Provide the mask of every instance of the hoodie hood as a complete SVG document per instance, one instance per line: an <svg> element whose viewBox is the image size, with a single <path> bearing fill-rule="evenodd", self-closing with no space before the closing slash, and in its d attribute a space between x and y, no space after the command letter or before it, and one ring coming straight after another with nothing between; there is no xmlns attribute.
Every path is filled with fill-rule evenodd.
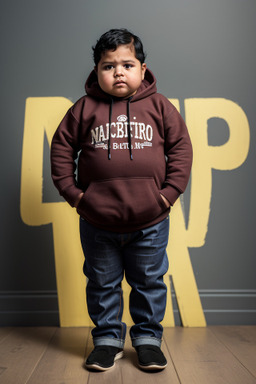
<svg viewBox="0 0 256 384"><path fill-rule="evenodd" d="M156 80L152 72L148 69L146 69L144 80L142 82L135 95L132 97L131 102L137 101L147 97L157 92L156 84ZM85 84L85 90L87 95L95 98L99 98L103 100L107 100L114 99L118 100L120 98L114 98L108 94L101 90L100 86L99 86L96 72L93 70L90 74Z"/></svg>

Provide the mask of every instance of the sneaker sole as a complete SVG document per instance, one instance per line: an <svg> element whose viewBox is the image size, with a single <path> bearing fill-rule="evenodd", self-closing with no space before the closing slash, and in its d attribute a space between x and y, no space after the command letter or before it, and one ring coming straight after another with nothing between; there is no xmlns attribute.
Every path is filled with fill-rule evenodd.
<svg viewBox="0 0 256 384"><path fill-rule="evenodd" d="M147 365L143 365L139 364L139 368L140 368L145 371L153 371L162 370L166 368L167 367L167 363L164 365L160 365L152 363L153 364Z"/></svg>
<svg viewBox="0 0 256 384"><path fill-rule="evenodd" d="M123 351L122 351L118 353L117 353L114 359L114 364L109 367L104 367L96 363L94 364L85 364L84 366L89 369L99 371L106 371L112 369L115 365L115 361L122 358L123 356Z"/></svg>

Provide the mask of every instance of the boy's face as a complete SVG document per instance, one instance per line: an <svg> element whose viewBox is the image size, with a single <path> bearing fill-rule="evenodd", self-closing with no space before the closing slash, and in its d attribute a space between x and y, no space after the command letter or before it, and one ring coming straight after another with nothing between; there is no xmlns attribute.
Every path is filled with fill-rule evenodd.
<svg viewBox="0 0 256 384"><path fill-rule="evenodd" d="M99 85L104 92L116 97L127 98L134 95L139 87L144 77L146 69L146 63L141 64L139 60L136 58L133 43L126 45L121 45L114 51L109 50L102 54L101 59L95 69L97 73Z"/></svg>

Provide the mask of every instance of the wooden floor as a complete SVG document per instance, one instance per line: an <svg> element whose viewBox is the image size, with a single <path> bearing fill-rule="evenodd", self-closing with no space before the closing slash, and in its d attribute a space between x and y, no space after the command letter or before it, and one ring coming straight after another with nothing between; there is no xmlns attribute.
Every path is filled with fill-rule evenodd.
<svg viewBox="0 0 256 384"><path fill-rule="evenodd" d="M138 369L136 355L128 338L125 347L125 355L123 359L117 361L113 369L103 373L89 372L82 367L84 357L92 350L92 343L89 328L63 328L49 327L27 328L0 328L0 384L7 384L108 384L180 384L251 384L256 383L256 326L210 326L206 328L184 328L178 327L165 329L162 348L168 360L168 367L163 371L156 373L145 373Z"/></svg>

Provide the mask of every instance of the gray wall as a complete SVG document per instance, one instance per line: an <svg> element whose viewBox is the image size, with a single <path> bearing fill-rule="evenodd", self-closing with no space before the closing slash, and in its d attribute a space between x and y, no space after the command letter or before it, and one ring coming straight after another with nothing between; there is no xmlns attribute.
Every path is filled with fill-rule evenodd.
<svg viewBox="0 0 256 384"><path fill-rule="evenodd" d="M84 93L83 84L92 67L91 47L102 33L113 27L127 27L142 38L147 54L147 65L155 74L158 80L158 91L170 98L178 98L181 105L181 113L184 114L184 98L211 98L216 97L229 99L241 106L248 119L251 133L249 154L242 166L230 171L213 171L211 210L206 241L203 247L190 249L190 255L203 307L208 324L256 324L256 295L255 194L255 134L256 113L255 104L255 75L256 61L255 40L256 26L255 22L256 4L253 0L158 0L132 0L126 1L114 0L74 1L62 0L9 0L1 2L0 24L1 54L1 164L1 203L0 308L0 325L58 325L58 309L55 274L52 229L51 225L32 227L23 224L20 215L20 182L25 103L27 97L64 96L74 102ZM228 139L228 130L223 120L215 119L209 125L209 144L220 145ZM59 201L58 196L52 185L49 173L49 148L45 144L44 169L44 202ZM189 189L185 195L185 207L188 215ZM176 320L179 324L178 313L176 309Z"/></svg>

